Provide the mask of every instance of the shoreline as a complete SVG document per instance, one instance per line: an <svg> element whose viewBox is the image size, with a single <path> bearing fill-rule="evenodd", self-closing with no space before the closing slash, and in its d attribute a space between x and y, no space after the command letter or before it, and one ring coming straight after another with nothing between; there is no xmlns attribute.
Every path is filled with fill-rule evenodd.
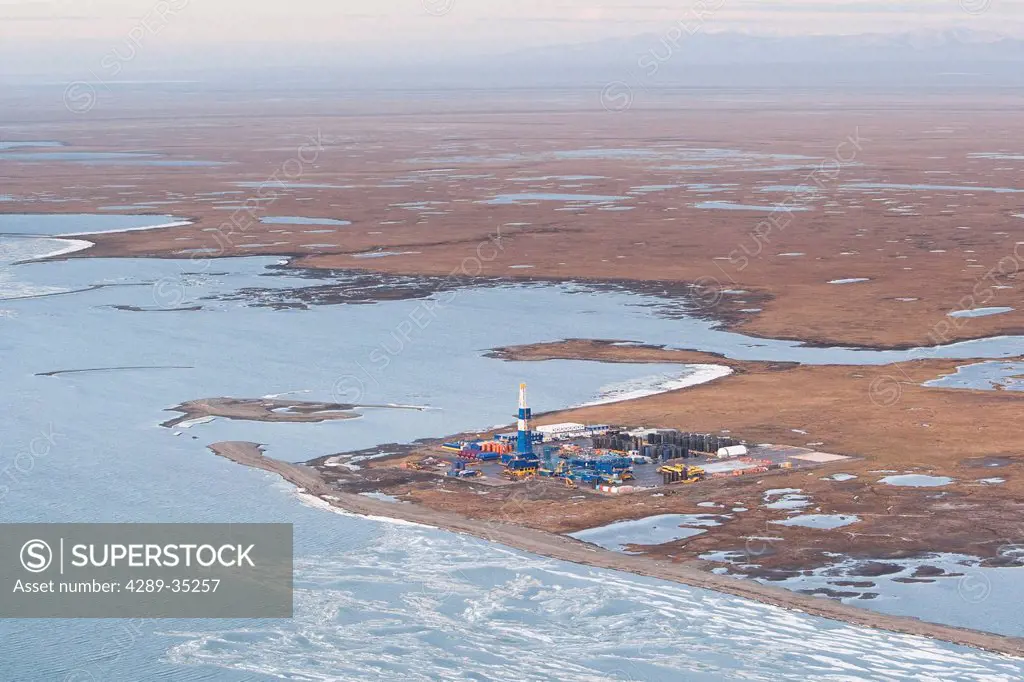
<svg viewBox="0 0 1024 682"><path fill-rule="evenodd" d="M0 234L0 240L5 239L44 242L54 242L53 246L55 250L14 260L4 263L9 266L37 263L35 262L55 261L74 253L86 250L96 245L91 241L58 236L20 234Z"/></svg>
<svg viewBox="0 0 1024 682"><path fill-rule="evenodd" d="M672 377L664 376L664 380L653 385L639 386L621 393L614 393L598 399L570 407L569 409L592 407L611 405L657 395L690 387L708 384L726 377L733 373L733 369L727 365L699 364L683 364L680 366L692 369L691 373Z"/></svg>
<svg viewBox="0 0 1024 682"><path fill-rule="evenodd" d="M696 561L674 562L657 560L643 556L619 554L564 536L515 525L479 521L453 513L433 510L414 504L394 504L335 490L314 469L264 456L259 444L241 441L212 443L209 448L213 453L239 464L273 473L320 500L351 513L369 517L387 517L468 535L538 555L584 565L620 571L680 583L859 626L924 637L1017 657L1024 657L1024 638L1011 637L927 622L910 617L886 615L761 584L717 575L701 569L702 563Z"/></svg>
<svg viewBox="0 0 1024 682"><path fill-rule="evenodd" d="M969 331L961 324L939 344L934 334L911 340L892 341L847 339L824 335L814 330L792 333L784 329L764 330L753 324L764 311L760 307L755 318L744 312L741 305L765 306L780 295L765 285L747 285L744 301L732 301L722 293L728 290L717 279L709 301L706 277L692 279L658 278L651 279L616 276L598 277L576 274L559 275L546 273L528 275L480 273L460 276L459 287L492 286L507 284L581 285L585 286L621 288L643 295L662 290L667 306L679 297L697 303L685 313L695 318L709 320L722 330L761 340L793 342L810 349L836 348L870 351L926 351L953 345L1007 337L1024 336L1024 327L1017 325L1000 325L995 329ZM132 233L194 228L206 223L201 215L190 215L169 223L94 232L67 233L56 235L10 235L58 239L77 246L14 263L49 262L82 258L144 258L160 260L195 260L195 254L174 253L153 245L127 249L118 237L132 238ZM409 268L367 263L359 258L341 265L317 260L356 256L367 251L362 247L352 250L338 249L325 253L309 253L293 247L245 254L233 246L227 248L221 247L216 255L204 255L203 260L261 257L287 259L283 267L290 271L328 272L334 270L359 272L385 277L390 275L447 281L452 274L419 267ZM403 244L401 248L423 248L453 246L458 240ZM165 214L135 213L117 213L110 216L161 216ZM28 209L15 212L0 211L0 215L28 213ZM93 215L108 215L93 208ZM92 241L83 240L78 237L93 237Z"/></svg>
<svg viewBox="0 0 1024 682"><path fill-rule="evenodd" d="M927 351L960 344L1009 337L1024 336L1024 326L1002 326L995 330L969 331L959 324L955 332L938 344L935 337L927 336L912 340L893 342L866 342L826 336L814 332L790 333L782 330L766 331L750 328L748 316L735 311L737 306L719 299L709 306L698 306L687 312L693 317L711 321L722 330L758 340L793 342L810 349L837 348L878 352ZM461 287L491 286L523 284L571 285L625 287L643 294L645 290L672 287L688 290L700 285L698 281L601 277L502 274L465 276ZM205 255L203 259L216 260L226 258L275 258L288 259L282 266L290 272L326 273L337 270L365 273L369 276L400 276L442 281L447 279L443 274L419 269L393 269L373 266L358 259L343 265L308 263L319 254L304 253L294 249L284 249L255 253L240 253L235 249L229 249L215 255ZM32 261L54 261L75 258L142 258L160 260L194 260L193 255L177 255L154 249L137 251L121 250L115 245L102 254L89 253L89 246L71 252L38 258ZM173 224L93 233L82 233L82 236L95 236L102 240L130 232L179 227ZM766 289L760 289L746 298L772 299L777 296ZM329 256L352 256L365 251L361 249L352 252L334 251ZM184 223L183 227L193 226L198 223ZM432 242L429 246L444 246ZM423 245L411 244L409 248ZM95 249L97 242L90 244Z"/></svg>

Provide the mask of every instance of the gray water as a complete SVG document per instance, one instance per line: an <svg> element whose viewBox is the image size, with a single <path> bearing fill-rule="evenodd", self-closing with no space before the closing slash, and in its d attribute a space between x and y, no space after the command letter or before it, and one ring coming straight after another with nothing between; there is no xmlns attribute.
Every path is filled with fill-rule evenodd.
<svg viewBox="0 0 1024 682"><path fill-rule="evenodd" d="M352 225L351 221L327 218L292 216L268 216L259 218L259 222L266 224L293 225L324 225L343 226Z"/></svg>
<svg viewBox="0 0 1024 682"><path fill-rule="evenodd" d="M635 520L619 521L603 526L587 529L570 534L571 537L614 551L629 553L627 545L657 545L689 537L703 533L702 526L717 526L722 524L718 516L710 514L663 514Z"/></svg>
<svg viewBox="0 0 1024 682"><path fill-rule="evenodd" d="M0 235L47 235L52 236L147 229L185 221L169 215L106 215L84 214L0 214ZM49 270L56 272L53 268Z"/></svg>
<svg viewBox="0 0 1024 682"><path fill-rule="evenodd" d="M852 515L842 515L808 514L795 516L782 520L772 521L769 523L785 526L798 526L822 530L831 530L849 525L859 521L859 517Z"/></svg>
<svg viewBox="0 0 1024 682"><path fill-rule="evenodd" d="M895 486L912 487L938 487L947 485L953 482L953 478L941 476L934 476L922 474L905 474L888 476L880 479L879 483Z"/></svg>
<svg viewBox="0 0 1024 682"><path fill-rule="evenodd" d="M907 613L906 604L913 603L926 607L931 620L1013 636L1020 636L1021 630L1019 611L1002 605L1008 603L1019 604L1021 598L1020 569L1012 567L997 568L983 565L976 557L954 554L929 554L906 559L880 561L886 568L883 575L865 575L863 558L836 556L833 563L784 580L765 581L769 584L793 590L815 590L824 588L842 594L841 601L848 604L892 614L903 615ZM1011 542L1003 547L1001 555L1021 557L1024 546ZM729 556L708 557L717 560L743 562L747 558L740 552ZM917 570L923 567L942 569L940 576L934 571L927 571L923 580ZM851 527L842 530L856 531L856 525Z"/></svg>
<svg viewBox="0 0 1024 682"><path fill-rule="evenodd" d="M812 210L808 207L777 205L766 206L741 204L727 201L704 201L694 204L694 208L720 210L752 211L759 212L778 212L807 211Z"/></svg>
<svg viewBox="0 0 1024 682"><path fill-rule="evenodd" d="M995 390L999 388L1014 391L1024 391L1024 362L984 362L958 367L956 372L925 383L924 386L940 388L954 388L980 390Z"/></svg>
<svg viewBox="0 0 1024 682"><path fill-rule="evenodd" d="M912 191L964 192L1020 193L1024 191L1024 189L999 187L991 187L968 185L943 185L921 184L882 183L868 182L858 182L842 185L841 189L866 190L882 190L886 189Z"/></svg>
<svg viewBox="0 0 1024 682"><path fill-rule="evenodd" d="M58 148L66 145L63 142L50 140L21 140L17 141L0 141L0 151L28 148Z"/></svg>
<svg viewBox="0 0 1024 682"><path fill-rule="evenodd" d="M955 311L948 313L948 316L956 318L967 318L982 317L999 314L1003 314L1014 311L1013 307L993 307L979 308Z"/></svg>
<svg viewBox="0 0 1024 682"><path fill-rule="evenodd" d="M928 353L812 349L715 330L707 321L656 314L667 302L626 292L597 292L582 286L503 286L446 291L423 298L364 305L314 305L305 309L268 306L324 282L274 268L277 259L239 258L219 260L84 259L0 267L0 294L9 287L38 297L0 301L0 385L4 389L0 521L293 522L296 541L296 617L290 620L174 621L0 621L0 680L465 680L894 679L1020 679L1024 662L921 639L858 628L685 586L549 560L446 532L334 513L306 499L272 475L235 465L206 451L207 443L230 438L265 442L271 456L298 461L324 454L509 422L516 383L526 380L536 411L586 402L642 376L684 372L680 367L615 365L577 362L509 363L482 357L488 347L572 337L619 338L623 328L645 341L720 350L737 357L876 363ZM426 411L367 410L356 420L310 425L217 421L174 431L159 426L180 401L221 395L252 397L295 392L298 398L429 405ZM0 216L0 233L51 235L161 224L167 218L130 216L19 218ZM947 347L948 357L1010 354L1020 340L995 339ZM53 238L0 237L8 262L53 249ZM121 366L176 366L189 368L89 372L37 377L38 372ZM342 273L321 273L325 281L343 279ZM41 451L32 441L51 443Z"/></svg>
<svg viewBox="0 0 1024 682"><path fill-rule="evenodd" d="M0 161L27 162L65 162L98 165L133 165L163 167L213 167L227 164L223 162L200 160L162 158L160 154L144 152L93 152L85 151L45 152L23 151L0 151Z"/></svg>
<svg viewBox="0 0 1024 682"><path fill-rule="evenodd" d="M515 194L502 194L488 200L477 203L496 204L512 204L526 202L546 201L569 202L604 203L624 200L629 197L622 196L575 194L565 193L519 193Z"/></svg>

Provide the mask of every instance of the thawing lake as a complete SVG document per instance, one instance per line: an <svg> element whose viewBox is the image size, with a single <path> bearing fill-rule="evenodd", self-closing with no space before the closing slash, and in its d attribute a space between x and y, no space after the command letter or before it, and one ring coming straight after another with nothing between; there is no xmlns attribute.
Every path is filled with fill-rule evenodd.
<svg viewBox="0 0 1024 682"><path fill-rule="evenodd" d="M994 390L998 388L1014 391L1024 391L1024 362L985 362L958 367L954 374L950 374L922 384L927 387L968 389L979 390Z"/></svg>

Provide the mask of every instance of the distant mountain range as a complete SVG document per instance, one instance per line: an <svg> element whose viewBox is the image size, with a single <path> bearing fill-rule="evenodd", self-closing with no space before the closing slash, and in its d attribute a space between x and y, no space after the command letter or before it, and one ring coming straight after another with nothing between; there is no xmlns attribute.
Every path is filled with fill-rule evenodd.
<svg viewBox="0 0 1024 682"><path fill-rule="evenodd" d="M771 36L707 31L692 25L667 25L662 32L584 43L521 49L515 52L446 56L424 52L409 53L381 48L373 54L328 44L297 45L287 50L257 44L227 45L220 52L187 54L146 50L126 68L125 80L189 79L217 85L262 89L285 87L393 88L404 89L464 88L603 87L617 82L643 88L677 87L698 88L829 87L833 88L984 87L1024 87L1024 39L965 29L842 36ZM18 50L0 48L0 56L18 64ZM88 76L75 65L60 82ZM98 45L89 53L104 54L110 46Z"/></svg>
<svg viewBox="0 0 1024 682"><path fill-rule="evenodd" d="M961 29L890 34L870 34L847 36L793 36L777 37L730 33L688 32L682 28L668 26L663 34L648 34L584 44L527 49L480 61L479 68L499 70L510 78L591 82L602 80L643 81L644 85L785 84L946 84L955 81L984 85L1024 84L1024 40L990 33Z"/></svg>
<svg viewBox="0 0 1024 682"><path fill-rule="evenodd" d="M662 63L679 58L689 63L716 64L739 64L844 62L848 63L912 61L919 62L958 62L1024 61L1024 41L996 34L959 29L893 34L869 34L849 36L802 36L772 37L733 33L671 32L671 27L662 34L647 34L621 39L610 39L588 44L563 45L525 50L505 55L500 60L523 64L543 63L549 66L593 66L638 62L646 56Z"/></svg>

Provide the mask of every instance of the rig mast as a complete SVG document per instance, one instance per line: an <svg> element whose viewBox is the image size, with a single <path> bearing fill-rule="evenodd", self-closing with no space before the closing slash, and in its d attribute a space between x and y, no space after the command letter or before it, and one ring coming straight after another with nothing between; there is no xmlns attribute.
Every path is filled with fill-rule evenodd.
<svg viewBox="0 0 1024 682"><path fill-rule="evenodd" d="M517 434L517 443L516 454L520 456L529 455L533 455L533 443L532 434L530 428L530 420L532 416L531 409L527 406L526 397L526 383L521 383L519 389L518 429Z"/></svg>

